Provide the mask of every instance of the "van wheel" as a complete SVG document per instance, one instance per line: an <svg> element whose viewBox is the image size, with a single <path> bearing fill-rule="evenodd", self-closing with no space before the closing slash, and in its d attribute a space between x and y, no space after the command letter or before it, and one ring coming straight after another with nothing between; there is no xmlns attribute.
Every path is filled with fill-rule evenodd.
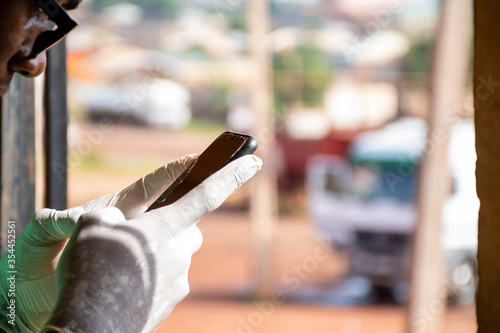
<svg viewBox="0 0 500 333"><path fill-rule="evenodd" d="M474 303L478 280L477 263L474 258L466 257L461 260L460 264L454 267L450 275L450 282L449 299L450 303L460 305L469 305Z"/></svg>

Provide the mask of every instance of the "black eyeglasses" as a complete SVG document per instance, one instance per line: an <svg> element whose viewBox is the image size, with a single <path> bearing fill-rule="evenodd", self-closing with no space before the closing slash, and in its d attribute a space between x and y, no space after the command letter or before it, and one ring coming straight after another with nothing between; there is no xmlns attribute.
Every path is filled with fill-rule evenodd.
<svg viewBox="0 0 500 333"><path fill-rule="evenodd" d="M40 34L34 43L31 55L34 58L54 45L67 35L72 30L79 25L74 21L73 21L59 3L55 0L34 0L37 4L47 15L50 21L54 23L55 25L52 30L48 30Z"/></svg>

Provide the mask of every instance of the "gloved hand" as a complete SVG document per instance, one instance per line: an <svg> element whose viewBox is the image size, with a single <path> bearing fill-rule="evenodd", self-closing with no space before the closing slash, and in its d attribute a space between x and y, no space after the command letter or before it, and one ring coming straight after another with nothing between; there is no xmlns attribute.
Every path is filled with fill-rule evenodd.
<svg viewBox="0 0 500 333"><path fill-rule="evenodd" d="M55 273L59 258L80 216L85 213L104 207L113 206L119 209L126 218L133 218L141 213L196 159L195 155L186 156L168 164L145 176L120 192L91 201L81 206L63 211L44 209L36 213L16 240L15 244L14 261L9 261L9 252L0 261L0 306L4 309L1 313L0 327L9 332L39 332L47 321L55 305L57 296L55 280ZM10 292L12 297L8 297L12 279L7 279L12 276L8 271L16 271L15 278L15 292ZM11 299L15 300L15 314L8 316L11 312L4 313L10 304Z"/></svg>
<svg viewBox="0 0 500 333"><path fill-rule="evenodd" d="M65 249L57 268L56 281L59 296L57 304L43 332L65 332L78 333L95 332L104 333L119 332L128 333L151 332L161 324L177 303L187 295L189 288L187 277L191 256L200 246L202 237L196 223L205 214L215 209L237 188L253 176L261 168L261 160L254 156L244 156L222 168L173 204L144 213L130 219L117 208L106 208L82 215L72 236Z"/></svg>

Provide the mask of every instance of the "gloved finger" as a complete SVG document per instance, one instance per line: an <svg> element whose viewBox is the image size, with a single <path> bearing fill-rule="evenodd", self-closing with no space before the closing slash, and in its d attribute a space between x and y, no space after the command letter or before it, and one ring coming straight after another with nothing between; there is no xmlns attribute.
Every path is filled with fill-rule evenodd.
<svg viewBox="0 0 500 333"><path fill-rule="evenodd" d="M28 241L35 245L49 245L69 238L80 216L83 212L83 209L79 208L74 208L63 211L59 211L52 209L43 209L34 214L26 228L26 236Z"/></svg>
<svg viewBox="0 0 500 333"><path fill-rule="evenodd" d="M231 194L239 187L255 175L262 165L261 159L254 155L246 155L232 162L208 178L173 204L155 209L140 216L139 218L147 218L148 214L155 216L164 221L168 222L168 228L170 228L173 235L178 234L192 225L193 225L206 214L218 208L226 199Z"/></svg>
<svg viewBox="0 0 500 333"><path fill-rule="evenodd" d="M197 159L198 154L192 154L180 158L167 164L144 176L140 179L117 193L105 196L87 203L83 205L86 212L109 206L113 206L119 208L128 220L144 212L150 204L160 196L173 182L179 176Z"/></svg>

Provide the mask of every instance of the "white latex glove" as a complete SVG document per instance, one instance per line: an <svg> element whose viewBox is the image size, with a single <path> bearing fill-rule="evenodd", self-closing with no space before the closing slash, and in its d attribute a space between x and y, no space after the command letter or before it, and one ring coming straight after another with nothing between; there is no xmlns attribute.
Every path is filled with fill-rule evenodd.
<svg viewBox="0 0 500 333"><path fill-rule="evenodd" d="M16 240L15 245L15 262L9 262L9 252L0 261L0 299L2 310L0 320L0 327L8 332L39 332L47 321L56 302L57 296L55 280L55 272L61 253L79 218L83 214L103 207L112 206L117 207L126 218L132 218L144 212L151 203L196 159L195 155L186 156L168 164L145 176L133 184L121 191L89 202L81 206L63 211L44 209L36 213ZM15 275L15 316L8 316L10 312L6 310L12 297L8 297L10 286L9 271L18 271ZM14 319L15 325L10 325L9 320ZM8 266L14 263L14 267Z"/></svg>
<svg viewBox="0 0 500 333"><path fill-rule="evenodd" d="M66 332L77 333L90 332L109 333L113 332L128 333L151 332L162 323L177 303L187 295L189 288L187 276L192 254L200 247L202 238L196 223L204 215L220 206L231 193L254 175L261 168L261 160L254 156L244 156L229 164L214 174L173 204L128 219L117 208L107 208L82 215L74 232L61 258L57 271L58 302L46 327L42 332Z"/></svg>

